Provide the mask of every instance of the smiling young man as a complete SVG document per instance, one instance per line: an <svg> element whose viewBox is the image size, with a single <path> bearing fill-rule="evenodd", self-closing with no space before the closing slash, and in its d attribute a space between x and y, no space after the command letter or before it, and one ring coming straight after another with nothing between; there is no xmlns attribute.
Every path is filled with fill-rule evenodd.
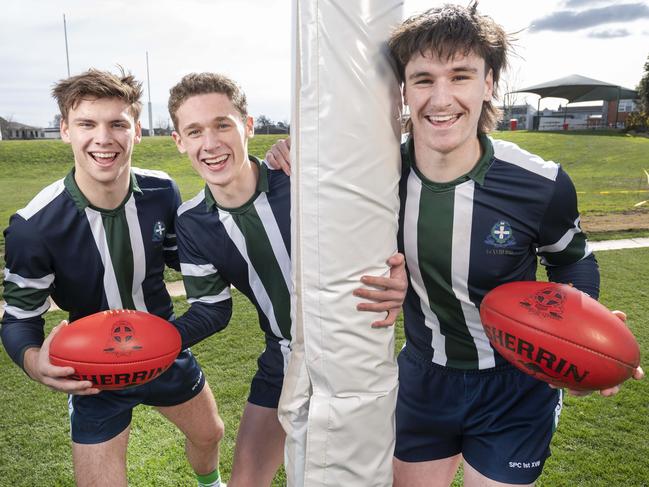
<svg viewBox="0 0 649 487"><path fill-rule="evenodd" d="M403 84L403 97L410 111L409 138L402 148L402 166L399 246L406 258L410 284L404 305L405 345L399 356L399 391L396 414L395 487L446 487L452 483L460 461L464 461L464 485L472 486L532 485L542 470L562 406L562 393L512 367L491 347L480 322L479 304L488 291L510 281L535 280L538 257L546 267L549 280L571 284L596 298L599 293L599 270L579 225L576 192L569 178L559 165L529 153L511 143L490 139L486 134L494 128L498 113L493 101L502 68L506 67L509 39L501 27L488 17L478 14L475 3L468 7L449 5L438 7L406 20L388 40ZM289 172L289 141L281 141L266 155L270 163ZM603 395L614 395L619 387L601 391ZM644 374L638 367L633 378L640 379Z"/></svg>
<svg viewBox="0 0 649 487"><path fill-rule="evenodd" d="M163 280L164 264L179 269L174 230L176 210L180 204L180 195L174 182L165 173L131 168L131 157L134 146L140 142L141 85L131 75L92 70L59 82L52 91L62 114L61 131L63 141L71 145L75 165L68 175L47 187L12 217L6 230L5 307L1 331L3 344L11 357L30 377L54 390L68 393L75 479L78 486L127 486L126 453L133 407L141 403L152 405L186 435L186 455L198 478L199 485L219 486L218 447L224 429L213 396L198 364L189 349L184 349L167 372L151 383L121 391L97 391L90 382L68 380L73 368L53 366L49 361L49 342L64 323L59 324L44 340L44 314L49 307L49 296L68 313L70 321L107 309L138 309L170 320L174 319L172 303ZM196 313L178 320L184 345L194 343L215 330ZM229 319L229 310L222 307L222 321Z"/></svg>
<svg viewBox="0 0 649 487"><path fill-rule="evenodd" d="M406 343L399 357L400 386L396 413L397 435L394 470L396 487L450 486L460 461L464 461L464 484L473 486L532 485L542 470L562 406L562 392L511 367L490 345L480 322L479 304L486 293L502 283L535 279L538 257L545 266L550 281L569 283L596 298L599 293L599 271L581 228L574 186L560 166L527 152L512 143L494 140L485 135L495 127L497 112L493 101L501 71L507 65L508 36L491 18L478 14L475 1L469 8L447 4L406 20L391 36L389 44L402 78L404 101L410 108L410 137L402 148L401 215L399 243L406 257L411 283L404 306ZM601 392L605 396L617 393L618 387ZM639 367L633 377L640 379L644 374Z"/></svg>
<svg viewBox="0 0 649 487"><path fill-rule="evenodd" d="M248 141L253 135L253 118L248 115L245 95L231 79L215 73L188 74L170 90L169 111L176 129L172 135L180 152L187 154L195 170L206 182L205 188L193 199L183 204L178 210L177 231L181 267L191 311L194 307L230 299L230 284L247 296L257 309L260 327L264 333L266 347L258 360L258 369L252 380L248 400L240 423L229 487L269 486L284 456L285 435L277 416L277 408L290 351L291 330L290 195L290 180L283 172L270 170L256 158L248 154ZM363 283L385 290L358 289L356 295L374 301L363 306L364 310L389 313L385 319L375 322L373 326L386 326L394 323L405 294L406 280L402 255L395 255L387 261L392 266L390 278L365 277Z"/></svg>

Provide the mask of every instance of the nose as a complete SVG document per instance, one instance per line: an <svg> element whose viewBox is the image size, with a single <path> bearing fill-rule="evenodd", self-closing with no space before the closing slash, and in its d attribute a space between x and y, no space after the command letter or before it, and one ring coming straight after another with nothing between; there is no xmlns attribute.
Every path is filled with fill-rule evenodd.
<svg viewBox="0 0 649 487"><path fill-rule="evenodd" d="M204 140L203 149L206 151L213 151L219 148L221 144L221 141L219 136L215 131L211 130L206 130Z"/></svg>
<svg viewBox="0 0 649 487"><path fill-rule="evenodd" d="M111 143L112 139L112 134L109 126L100 124L96 127L94 136L95 142L99 145L106 145Z"/></svg>
<svg viewBox="0 0 649 487"><path fill-rule="evenodd" d="M429 102L432 107L438 109L447 107L451 105L452 101L452 95L450 87L448 84L441 80L435 82L431 88Z"/></svg>

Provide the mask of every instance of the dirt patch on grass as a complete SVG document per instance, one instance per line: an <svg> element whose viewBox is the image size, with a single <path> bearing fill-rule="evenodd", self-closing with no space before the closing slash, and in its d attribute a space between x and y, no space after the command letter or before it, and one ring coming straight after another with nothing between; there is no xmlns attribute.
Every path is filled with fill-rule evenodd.
<svg viewBox="0 0 649 487"><path fill-rule="evenodd" d="M613 231L636 230L649 230L649 208L645 210L641 209L619 213L605 214L590 214L582 215L581 220L581 226L587 232L600 232Z"/></svg>

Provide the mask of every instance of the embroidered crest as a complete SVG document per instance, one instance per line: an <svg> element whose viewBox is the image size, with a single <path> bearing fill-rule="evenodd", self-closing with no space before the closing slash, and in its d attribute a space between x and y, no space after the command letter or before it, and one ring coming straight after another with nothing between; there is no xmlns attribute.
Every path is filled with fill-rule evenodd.
<svg viewBox="0 0 649 487"><path fill-rule="evenodd" d="M497 247L509 247L515 245L516 242L511 225L506 220L498 220L492 227L484 243Z"/></svg>
<svg viewBox="0 0 649 487"><path fill-rule="evenodd" d="M164 239L166 231L166 227L162 221L158 221L154 224L152 241L155 242L162 242Z"/></svg>

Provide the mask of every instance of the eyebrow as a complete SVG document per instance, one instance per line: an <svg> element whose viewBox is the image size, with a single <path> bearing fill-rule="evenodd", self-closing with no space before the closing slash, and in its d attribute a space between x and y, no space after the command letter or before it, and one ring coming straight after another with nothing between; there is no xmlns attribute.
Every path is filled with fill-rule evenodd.
<svg viewBox="0 0 649 487"><path fill-rule="evenodd" d="M78 118L74 118L70 121L73 123L86 122L94 123L97 123L97 120L90 118L79 117ZM126 119L113 119L115 120L110 120L109 123L117 123L115 122L124 123L129 123L130 125L130 121Z"/></svg>
<svg viewBox="0 0 649 487"><path fill-rule="evenodd" d="M202 126L199 122L194 122L182 128L183 133L184 132L191 129L198 128ZM216 122L229 121L230 119L229 117L225 116L218 116L211 120L211 122Z"/></svg>
<svg viewBox="0 0 649 487"><path fill-rule="evenodd" d="M459 72L464 73L470 73L477 74L479 69L468 66L464 66L460 65L462 66L453 67L450 72L457 73ZM407 78L411 80L426 77L431 75L428 71L418 71L411 74L411 75Z"/></svg>

